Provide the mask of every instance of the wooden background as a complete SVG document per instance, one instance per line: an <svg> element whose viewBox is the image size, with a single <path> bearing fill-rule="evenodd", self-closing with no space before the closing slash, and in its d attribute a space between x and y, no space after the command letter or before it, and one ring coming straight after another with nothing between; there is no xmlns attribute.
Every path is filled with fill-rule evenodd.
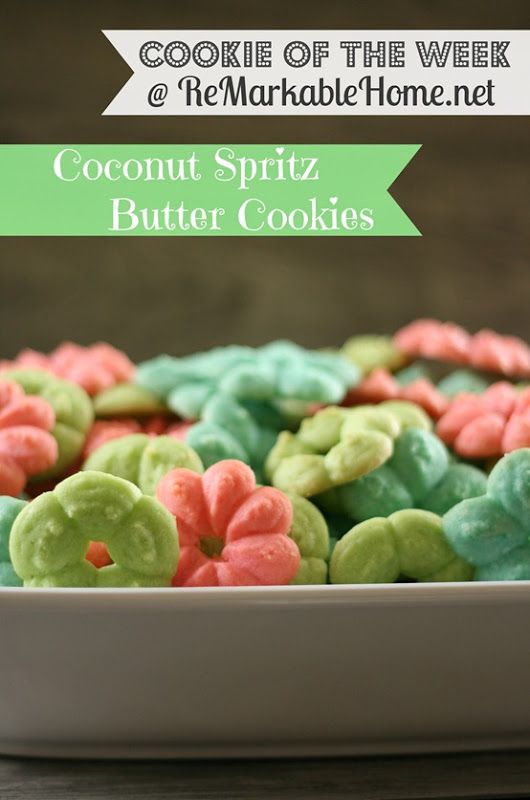
<svg viewBox="0 0 530 800"><path fill-rule="evenodd" d="M187 239L157 238L7 238L0 241L0 355L9 356L25 345L47 350L65 337L84 342L107 338L139 359L163 350L178 353L231 341L257 344L276 337L290 337L310 346L340 343L353 332L389 331L420 314L454 319L474 329L489 325L530 338L529 195L530 178L528 118L297 118L101 117L102 111L130 72L100 32L102 28L272 27L299 28L501 28L526 27L529 8L528 0L376 0L325 0L246 2L239 0L94 0L87 2L4 0L0 5L2 40L0 51L0 141L18 143L148 142L173 143L231 142L422 143L423 148L395 185L394 194L423 233L423 238L268 238Z"/></svg>

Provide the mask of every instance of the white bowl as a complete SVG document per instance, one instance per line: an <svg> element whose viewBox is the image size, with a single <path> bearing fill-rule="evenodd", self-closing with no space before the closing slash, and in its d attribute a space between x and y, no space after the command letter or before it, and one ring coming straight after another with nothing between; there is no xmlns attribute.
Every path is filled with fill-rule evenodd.
<svg viewBox="0 0 530 800"><path fill-rule="evenodd" d="M76 757L196 757L370 754L530 746L530 582L511 583L417 584L174 590L0 589L0 753L18 755Z"/></svg>

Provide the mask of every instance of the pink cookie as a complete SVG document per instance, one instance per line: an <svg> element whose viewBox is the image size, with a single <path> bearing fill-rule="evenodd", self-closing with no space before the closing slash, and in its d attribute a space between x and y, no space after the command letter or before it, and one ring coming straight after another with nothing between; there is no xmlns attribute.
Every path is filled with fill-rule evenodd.
<svg viewBox="0 0 530 800"><path fill-rule="evenodd" d="M29 476L40 473L53 465L58 457L57 442L50 432L55 424L55 415L50 405L40 397L25 395L21 387L12 381L0 380L0 495L18 496L24 489Z"/></svg>
<svg viewBox="0 0 530 800"><path fill-rule="evenodd" d="M420 357L467 364L476 368L515 377L530 377L530 347L522 340L516 337L504 336L490 330L483 330L474 335L470 335L462 328L452 323L444 323L429 319L420 319L404 327L395 334L394 343L404 353L411 357Z"/></svg>
<svg viewBox="0 0 530 800"><path fill-rule="evenodd" d="M433 419L438 419L447 409L449 405L448 399L428 380L424 378L419 378L407 386L401 386L389 371L383 368L377 368L370 373L360 384L348 393L343 404L347 406L366 403L376 403L395 399L411 401L422 407Z"/></svg>
<svg viewBox="0 0 530 800"><path fill-rule="evenodd" d="M69 342L64 342L48 355L31 350L22 350L14 361L3 361L0 365L2 369L15 367L32 368L44 370L71 381L81 386L86 392L92 396L116 384L131 380L134 372L134 366L124 353L108 344L100 343L85 347Z"/></svg>
<svg viewBox="0 0 530 800"><path fill-rule="evenodd" d="M482 395L460 394L453 400L447 411L437 423L436 432L439 437L463 457L483 459L501 455L523 447L530 447L530 389L519 392L508 382L498 382L489 387Z"/></svg>
<svg viewBox="0 0 530 800"><path fill-rule="evenodd" d="M490 330L482 330L472 338L469 357L470 364L477 368L500 373L505 375L526 377L530 376L530 349L527 344L517 337L502 336Z"/></svg>
<svg viewBox="0 0 530 800"><path fill-rule="evenodd" d="M224 460L210 467L202 476L185 469L176 469L167 474L158 484L157 497L176 518L180 544L180 556L178 569L173 581L173 586L214 586L279 585L288 584L296 575L300 561L300 553L294 541L287 535L292 523L292 504L280 490L269 487L257 488L252 470L240 461Z"/></svg>
<svg viewBox="0 0 530 800"><path fill-rule="evenodd" d="M404 353L412 357L421 357L467 363L470 343L470 336L463 328L452 323L443 323L430 319L420 319L399 330L394 337L394 343Z"/></svg>

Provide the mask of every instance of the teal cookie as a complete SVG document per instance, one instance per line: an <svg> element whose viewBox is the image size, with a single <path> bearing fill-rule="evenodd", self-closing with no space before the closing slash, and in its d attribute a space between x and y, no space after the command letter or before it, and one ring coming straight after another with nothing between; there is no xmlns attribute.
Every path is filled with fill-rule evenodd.
<svg viewBox="0 0 530 800"><path fill-rule="evenodd" d="M264 401L273 402L291 400L324 403L339 403L349 388L359 381L359 370L345 359L337 355L306 350L290 342L277 341L259 348L233 346L215 349L183 358L172 358L166 355L144 362L137 367L135 381L165 401L174 412L187 419L201 419L204 406L217 394L227 395L237 401Z"/></svg>
<svg viewBox="0 0 530 800"><path fill-rule="evenodd" d="M5 496L0 496L0 586L5 586L10 587L21 586L22 582L14 570L11 561L9 553L9 544L11 529L17 517L23 509L27 505L26 501L11 497Z"/></svg>
<svg viewBox="0 0 530 800"><path fill-rule="evenodd" d="M322 495L318 500L322 507L333 513L347 515L351 520L362 521L375 517L387 516L399 510L410 508L420 508L441 515L464 499L485 494L487 478L484 472L470 465L451 463L448 451L444 444L430 431L411 428L399 436L394 443L394 454L384 465L357 480L336 488L333 493Z"/></svg>
<svg viewBox="0 0 530 800"><path fill-rule="evenodd" d="M241 404L226 395L216 395L210 399L204 408L202 421L192 426L187 433L186 442L199 456L206 469L221 460L236 459L251 465L261 481L265 457L276 441L277 431L264 425L260 425L252 414Z"/></svg>
<svg viewBox="0 0 530 800"><path fill-rule="evenodd" d="M504 456L495 466L489 475L486 496L465 500L454 507L444 516L443 523L445 535L454 550L476 567L475 580L530 580L530 448L523 448Z"/></svg>

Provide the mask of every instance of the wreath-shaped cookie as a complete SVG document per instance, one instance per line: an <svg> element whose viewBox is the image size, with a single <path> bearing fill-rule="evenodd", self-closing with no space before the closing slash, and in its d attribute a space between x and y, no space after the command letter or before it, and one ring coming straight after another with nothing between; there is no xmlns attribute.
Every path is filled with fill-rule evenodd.
<svg viewBox="0 0 530 800"><path fill-rule="evenodd" d="M146 587L169 586L177 567L179 551L178 539L174 517L154 498L146 496L132 483L111 475L90 471L78 473L59 483L53 491L42 494L22 509L16 518L11 530L9 549L14 570L27 587ZM103 542L113 563L98 569L85 558L92 541Z"/></svg>

